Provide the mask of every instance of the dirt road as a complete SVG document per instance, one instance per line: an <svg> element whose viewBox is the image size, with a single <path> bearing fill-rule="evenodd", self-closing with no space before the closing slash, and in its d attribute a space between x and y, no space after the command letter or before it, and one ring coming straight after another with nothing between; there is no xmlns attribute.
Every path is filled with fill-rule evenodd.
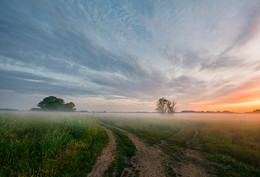
<svg viewBox="0 0 260 177"><path fill-rule="evenodd" d="M116 148L116 139L112 132L108 129L100 125L99 126L105 130L109 138L109 141L107 145L103 150L101 154L98 158L95 165L93 166L92 171L86 176L91 177L99 177L104 175L104 173L108 168L112 161L114 160L114 156Z"/></svg>
<svg viewBox="0 0 260 177"><path fill-rule="evenodd" d="M192 142L199 134L198 130L190 121L190 124L194 131L193 137L186 142L186 148L183 149L179 157L180 161L172 161L170 155L176 156L176 154L169 153L162 151L167 145L167 141L164 141L156 145L152 146L148 145L136 136L133 134L114 126L109 126L116 129L127 135L136 147L136 155L130 159L125 159L132 164L132 167L125 168L123 174L127 177L139 176L144 177L162 177L167 176L198 177L205 177L209 176L204 169L203 164L207 163L203 157L201 156L199 152L191 148L192 146ZM114 136L112 132L105 127L101 126L107 133L109 137L109 142L105 149L103 150L101 155L98 159L92 171L88 176L91 177L103 176L105 171L113 160L116 147L116 141ZM181 124L181 129L175 134L170 137L169 140L174 140L174 137L180 135L185 130L185 126L183 122Z"/></svg>
<svg viewBox="0 0 260 177"><path fill-rule="evenodd" d="M180 158L180 161L173 166L173 168L176 174L178 174L178 176L191 177L202 177L215 176L213 175L209 175L204 168L204 166L203 164L207 163L207 161L199 152L199 151L192 149L194 148L192 143L199 134L199 131L193 123L189 121L188 123L193 129L194 133L192 137L188 140L187 140L185 144L187 148L185 149L183 149L182 154L179 158ZM182 121L182 127L180 131L174 135L172 139L174 139L174 137L181 134L185 129L184 123Z"/></svg>
<svg viewBox="0 0 260 177"><path fill-rule="evenodd" d="M199 132L195 125L192 124L192 122L185 122L181 121L181 129L175 134L174 134L169 138L167 140L163 140L161 143L156 145L156 147L164 149L168 147L169 149L169 145L166 143L169 141L174 141L174 140L177 136L181 136L181 135L185 130L187 126L191 126L194 132L193 136L185 142L186 148L180 149L179 148L176 152L170 150L164 151L168 156L168 160L169 158L167 165L171 167L173 170L176 176L189 177L207 177L209 176L205 170L203 164L205 164L206 160L198 151L194 149L193 144L192 144L194 140L199 134ZM169 157L177 157L179 160L175 162L172 162Z"/></svg>
<svg viewBox="0 0 260 177"><path fill-rule="evenodd" d="M165 173L165 166L163 160L164 159L160 156L164 153L161 150L153 146L150 146L144 143L144 142L134 135L126 131L116 127L113 127L125 134L126 134L136 147L136 154L131 160L132 165L133 163L133 168L124 169L129 172L127 176L134 176L137 174L143 177L161 177L166 176Z"/></svg>

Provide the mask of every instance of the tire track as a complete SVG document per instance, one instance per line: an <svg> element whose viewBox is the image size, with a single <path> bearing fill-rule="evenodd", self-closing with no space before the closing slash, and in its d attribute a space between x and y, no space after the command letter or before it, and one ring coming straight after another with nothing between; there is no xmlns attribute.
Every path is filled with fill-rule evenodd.
<svg viewBox="0 0 260 177"><path fill-rule="evenodd" d="M92 171L86 176L91 177L97 177L104 176L104 172L108 169L109 165L111 164L114 159L114 155L116 150L116 139L112 132L108 129L98 124L96 124L106 131L107 135L108 135L109 141L107 145L102 151L101 155L98 158L95 164L92 169Z"/></svg>
<svg viewBox="0 0 260 177"><path fill-rule="evenodd" d="M199 135L199 129L198 131L197 127L193 126L195 125L193 124L190 122L189 122L193 129L194 130L194 134L192 138L186 142L186 146L189 148L192 148L192 143L195 138Z"/></svg>
<svg viewBox="0 0 260 177"><path fill-rule="evenodd" d="M181 122L181 126L182 126L180 130L175 134L173 135L169 138L170 140L175 138L175 137L179 135L185 130L185 126L183 122Z"/></svg>
<svg viewBox="0 0 260 177"><path fill-rule="evenodd" d="M206 173L204 168L193 161L203 160L198 151L192 150L191 145L192 141L200 134L198 130L190 121L190 124L194 131L194 136L185 143L188 149L184 150L181 156L181 161L173 163L170 159L168 154L163 152L162 147L167 144L162 143L152 146L147 145L143 141L133 134L114 126L108 125L106 123L106 126L117 129L129 137L129 138L133 143L136 147L136 155L130 159L126 159L127 163L132 164L132 167L125 168L121 176L128 177L140 176L145 177L160 177L169 176L169 169L167 170L170 166L176 176L204 177L211 176ZM173 139L177 136L181 134L185 129L186 125L182 122L180 130L175 134L171 136L168 140ZM102 173L98 171L96 172L96 176L103 176L104 172L108 168L108 165Z"/></svg>
<svg viewBox="0 0 260 177"><path fill-rule="evenodd" d="M170 137L163 140L161 140L161 142L155 145L157 146L166 145L167 144L167 140L174 140L175 137L179 135L185 130L185 126L183 122L181 122L181 129L176 133L171 136Z"/></svg>
<svg viewBox="0 0 260 177"><path fill-rule="evenodd" d="M173 170L176 176L200 177L204 177L213 176L215 175L208 175L206 171L202 165L201 164L205 163L205 159L201 156L201 154L192 147L192 143L195 138L199 135L198 129L189 121L184 123L182 120L181 124L181 128L178 132L167 139L162 141L161 142L157 147L162 148L168 147L167 146L167 140L174 140L177 136L181 136L181 132L182 133L186 130L187 126L186 124L188 123L192 128L194 133L192 137L185 142L185 144L187 148L182 149L181 152L183 153L168 153L167 148L165 153L171 157L171 156L175 157L174 156L179 158L179 161L175 161L175 164L171 161L172 160L168 161L168 166L170 166Z"/></svg>
<svg viewBox="0 0 260 177"><path fill-rule="evenodd" d="M179 168L175 168L175 171L182 176L197 177L204 177L215 176L213 175L208 175L205 169L201 164L205 163L205 159L203 158L199 152L200 151L195 150L192 144L192 143L197 136L199 135L199 131L195 125L190 121L189 122L194 132L193 136L188 141L187 140L185 144L187 148L187 149L183 151L183 158L182 162L179 163Z"/></svg>
<svg viewBox="0 0 260 177"><path fill-rule="evenodd" d="M126 168L125 171L127 171L127 175L124 176L137 176L139 175L143 177L162 177L166 176L165 173L165 168L163 160L161 156L163 153L160 149L156 148L155 147L146 145L144 142L134 135L128 132L117 127L111 126L112 127L120 131L129 137L129 139L133 142L136 147L136 155L131 159L130 160L133 166L134 167Z"/></svg>

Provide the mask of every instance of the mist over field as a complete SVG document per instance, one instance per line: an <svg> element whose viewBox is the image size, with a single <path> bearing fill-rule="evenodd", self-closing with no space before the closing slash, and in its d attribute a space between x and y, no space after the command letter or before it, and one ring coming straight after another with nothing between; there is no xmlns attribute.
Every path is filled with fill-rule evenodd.
<svg viewBox="0 0 260 177"><path fill-rule="evenodd" d="M237 176L258 176L260 172L260 119L259 114L209 113L179 113L164 115L157 113L95 113L73 112L49 112L17 111L13 112L4 111L0 113L0 144L1 168L0 172L1 176L18 175L67 175L110 176L125 175L148 176Z"/></svg>
<svg viewBox="0 0 260 177"><path fill-rule="evenodd" d="M188 119L195 120L199 119L204 120L217 120L221 121L225 120L230 121L260 121L260 115L258 114L252 114L232 113L178 113L167 115L163 115L153 112L155 113L87 113L88 114L86 115L91 115L95 117L104 117L127 118L144 118L151 119L155 118L162 119ZM82 113L82 114L86 114L86 113Z"/></svg>
<svg viewBox="0 0 260 177"><path fill-rule="evenodd" d="M74 102L78 110L121 112L148 111L154 111L154 103L162 97L177 101L179 110L248 112L259 108L260 90L259 42L260 34L260 4L258 0L199 1L171 1L167 0L157 1L150 0L134 1L59 1L16 1L2 0L0 6L0 108L10 108L22 110L29 110L45 97L51 95L63 98L69 102Z"/></svg>
<svg viewBox="0 0 260 177"><path fill-rule="evenodd" d="M223 1L193 0L69 0L0 0L0 177L19 176L77 176L102 177L260 177L260 0L227 0Z"/></svg>

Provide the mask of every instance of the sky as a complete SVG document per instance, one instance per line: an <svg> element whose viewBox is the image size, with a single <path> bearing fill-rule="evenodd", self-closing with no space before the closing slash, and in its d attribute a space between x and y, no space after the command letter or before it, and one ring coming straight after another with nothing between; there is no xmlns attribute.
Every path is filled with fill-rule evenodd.
<svg viewBox="0 0 260 177"><path fill-rule="evenodd" d="M178 102L177 110L201 110L222 111L226 110L239 112L250 111L260 108L260 0L221 0L217 1L205 0L101 0L56 0L0 0L0 108L13 108L25 110L35 107L44 97L52 95L62 98L67 102L74 102L78 110L101 111L154 111L156 102L159 98L163 97Z"/></svg>

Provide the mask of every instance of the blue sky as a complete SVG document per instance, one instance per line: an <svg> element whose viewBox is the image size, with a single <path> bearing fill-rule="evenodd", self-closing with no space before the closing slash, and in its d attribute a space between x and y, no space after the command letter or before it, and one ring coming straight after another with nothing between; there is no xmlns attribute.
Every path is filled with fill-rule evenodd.
<svg viewBox="0 0 260 177"><path fill-rule="evenodd" d="M0 107L27 109L33 107L46 96L52 95L64 98L66 102L73 101L79 110L83 109L101 111L153 111L156 100L161 97L177 100L179 109L211 109L205 105L226 103L225 99L238 96L245 87L254 85L253 90L259 93L260 63L260 14L260 0L223 0L219 1L199 0L185 0L181 1L167 0L154 1L150 0L111 1L107 0L84 1L66 0L68 1L28 0L19 1L1 0L0 5ZM235 102L229 101L228 104L244 104L243 99ZM247 101L253 101L260 106L258 97Z"/></svg>

